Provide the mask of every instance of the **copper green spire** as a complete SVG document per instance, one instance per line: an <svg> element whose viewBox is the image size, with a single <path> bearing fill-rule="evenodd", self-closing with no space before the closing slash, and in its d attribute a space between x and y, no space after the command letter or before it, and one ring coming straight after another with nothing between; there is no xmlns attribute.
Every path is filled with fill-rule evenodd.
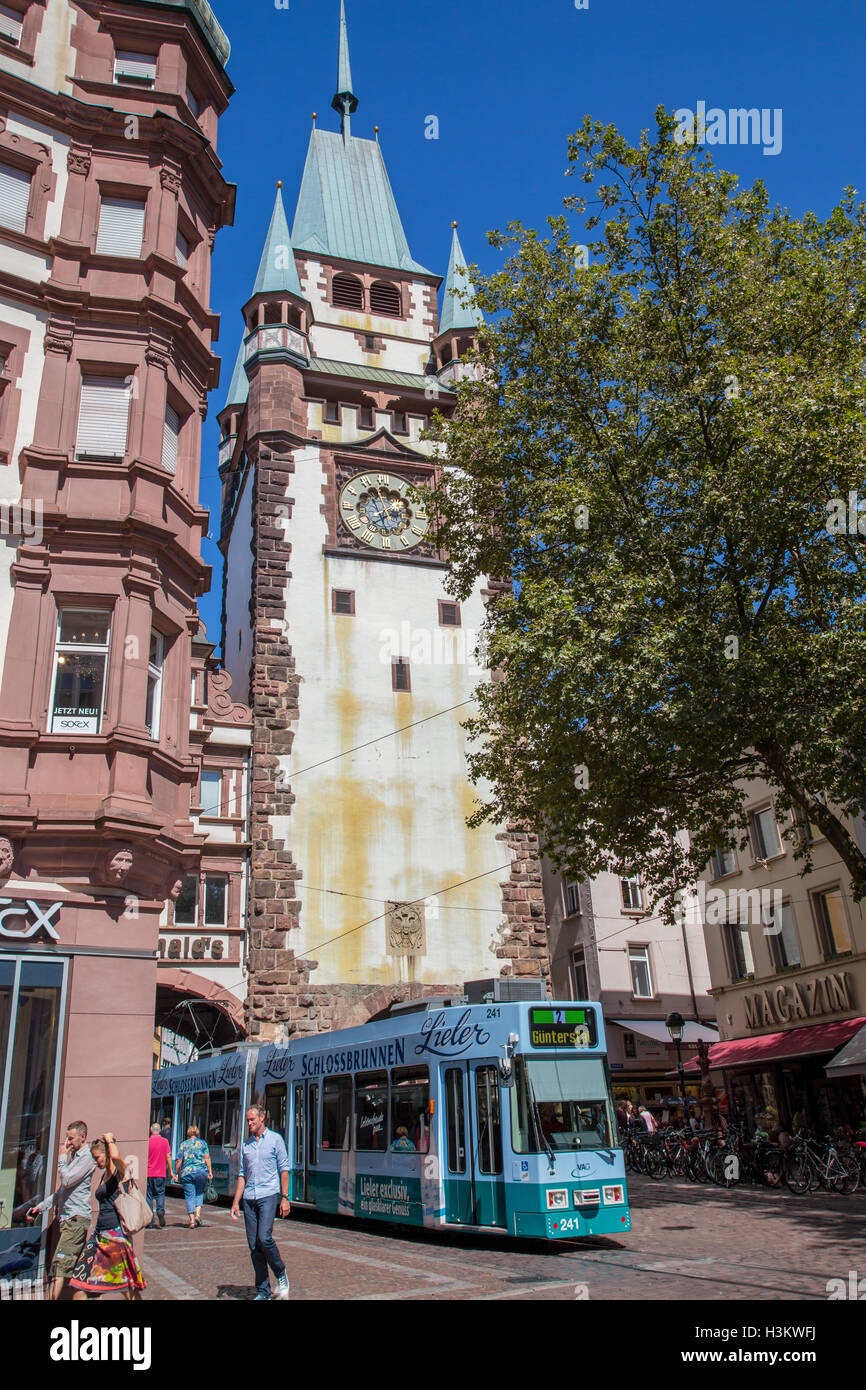
<svg viewBox="0 0 866 1390"><path fill-rule="evenodd" d="M288 292L302 298L302 294L282 198L282 181L277 184L275 204L252 295L267 292Z"/></svg>
<svg viewBox="0 0 866 1390"><path fill-rule="evenodd" d="M341 116L341 128L345 140L349 140L351 133L351 114L358 108L358 100L353 91L346 16L344 0L341 0L340 32L337 91L332 101L332 106Z"/></svg>
<svg viewBox="0 0 866 1390"><path fill-rule="evenodd" d="M449 331L468 330L474 332L485 323L476 301L474 288L467 272L465 259L457 232L457 222L452 224L452 243L444 295L439 334Z"/></svg>

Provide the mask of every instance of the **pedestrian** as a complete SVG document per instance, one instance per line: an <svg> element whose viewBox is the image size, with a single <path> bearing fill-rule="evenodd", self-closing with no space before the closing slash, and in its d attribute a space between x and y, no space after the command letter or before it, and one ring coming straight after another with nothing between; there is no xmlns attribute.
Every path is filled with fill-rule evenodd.
<svg viewBox="0 0 866 1390"><path fill-rule="evenodd" d="M658 1126L656 1121L645 1105L641 1105L639 1111L640 1116L647 1131L651 1134L657 1130Z"/></svg>
<svg viewBox="0 0 866 1390"><path fill-rule="evenodd" d="M57 1189L28 1211L26 1220L34 1221L49 1207L53 1206L60 1226L59 1240L49 1270L50 1285L49 1298L53 1301L59 1299L85 1247L91 1214L90 1181L95 1168L94 1158L86 1142L88 1126L82 1121L76 1121L67 1126L64 1151L59 1160Z"/></svg>
<svg viewBox="0 0 866 1390"><path fill-rule="evenodd" d="M96 1166L105 1174L95 1193L98 1211L95 1227L69 1279L76 1300L98 1297L105 1293L122 1291L126 1300L139 1300L146 1284L130 1238L123 1229L115 1203L126 1175L126 1168L117 1148L114 1135L106 1132L101 1139L94 1141L91 1150Z"/></svg>
<svg viewBox="0 0 866 1390"><path fill-rule="evenodd" d="M207 1184L213 1178L210 1154L206 1141L200 1138L198 1126L192 1125L187 1128L187 1138L179 1147L175 1167L175 1175L182 1184L186 1203L190 1230L201 1226L200 1212Z"/></svg>
<svg viewBox="0 0 866 1390"><path fill-rule="evenodd" d="M230 1214L233 1221L238 1221L240 1202L243 1198L245 1229L256 1281L255 1301L270 1301L272 1296L268 1271L269 1266L277 1277L277 1299L286 1300L289 1296L289 1282L284 1264L273 1237L273 1225L278 1204L281 1216L288 1217L290 1210L288 1193L289 1165L285 1143L280 1135L266 1127L264 1110L258 1104L249 1108L246 1115L249 1135L242 1145L239 1174Z"/></svg>
<svg viewBox="0 0 866 1390"><path fill-rule="evenodd" d="M170 1116L164 1116L161 1123L161 1134L171 1146L172 1134L172 1121Z"/></svg>
<svg viewBox="0 0 866 1390"><path fill-rule="evenodd" d="M160 1125L156 1122L150 1126L150 1137L148 1143L147 1201L154 1214L148 1230L157 1227L157 1221L160 1228L165 1227L165 1194L166 1180L170 1181L172 1176L170 1143L162 1136Z"/></svg>

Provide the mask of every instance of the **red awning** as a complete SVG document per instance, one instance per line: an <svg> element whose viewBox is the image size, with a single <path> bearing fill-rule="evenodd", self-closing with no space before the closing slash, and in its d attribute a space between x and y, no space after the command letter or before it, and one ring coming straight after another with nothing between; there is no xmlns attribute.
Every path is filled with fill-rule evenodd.
<svg viewBox="0 0 866 1390"><path fill-rule="evenodd" d="M708 1049L709 1065L713 1070L789 1059L833 1052L851 1039L866 1022L866 1017L851 1020L806 1026L775 1033L717 1043ZM685 1073L699 1073L699 1061L695 1057L684 1064Z"/></svg>

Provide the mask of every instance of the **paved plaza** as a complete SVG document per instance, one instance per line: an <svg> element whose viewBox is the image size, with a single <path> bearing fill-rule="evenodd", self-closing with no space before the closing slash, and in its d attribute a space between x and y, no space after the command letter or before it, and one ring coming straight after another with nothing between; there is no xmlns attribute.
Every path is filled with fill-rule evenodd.
<svg viewBox="0 0 866 1390"><path fill-rule="evenodd" d="M724 1302L730 1300L828 1300L827 1280L866 1276L866 1196L795 1195L742 1188L728 1190L633 1178L630 1184L633 1230L621 1236L547 1245L540 1242L408 1232L315 1216L296 1207L289 1221L276 1221L275 1235L290 1274L293 1300L479 1300L520 1299L543 1300L608 1299ZM227 1207L205 1207L203 1228L190 1232L181 1200L168 1198L165 1229L145 1232L143 1259L149 1300L247 1300L253 1298L252 1275L242 1224L232 1223Z"/></svg>

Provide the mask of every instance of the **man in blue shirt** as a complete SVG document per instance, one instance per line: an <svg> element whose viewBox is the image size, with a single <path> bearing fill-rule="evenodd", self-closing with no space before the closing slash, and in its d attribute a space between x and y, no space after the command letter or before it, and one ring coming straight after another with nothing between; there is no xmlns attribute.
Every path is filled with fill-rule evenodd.
<svg viewBox="0 0 866 1390"><path fill-rule="evenodd" d="M276 1273L278 1283L276 1297L284 1300L289 1298L289 1283L284 1264L273 1237L272 1230L278 1204L282 1217L288 1216L290 1209L288 1194L289 1165L286 1147L281 1136L266 1127L264 1109L254 1104L246 1113L249 1136L242 1145L238 1180L231 1208L231 1219L238 1220L240 1202L243 1197L245 1228L255 1275L257 1290L254 1301L270 1301L271 1293L268 1266Z"/></svg>

